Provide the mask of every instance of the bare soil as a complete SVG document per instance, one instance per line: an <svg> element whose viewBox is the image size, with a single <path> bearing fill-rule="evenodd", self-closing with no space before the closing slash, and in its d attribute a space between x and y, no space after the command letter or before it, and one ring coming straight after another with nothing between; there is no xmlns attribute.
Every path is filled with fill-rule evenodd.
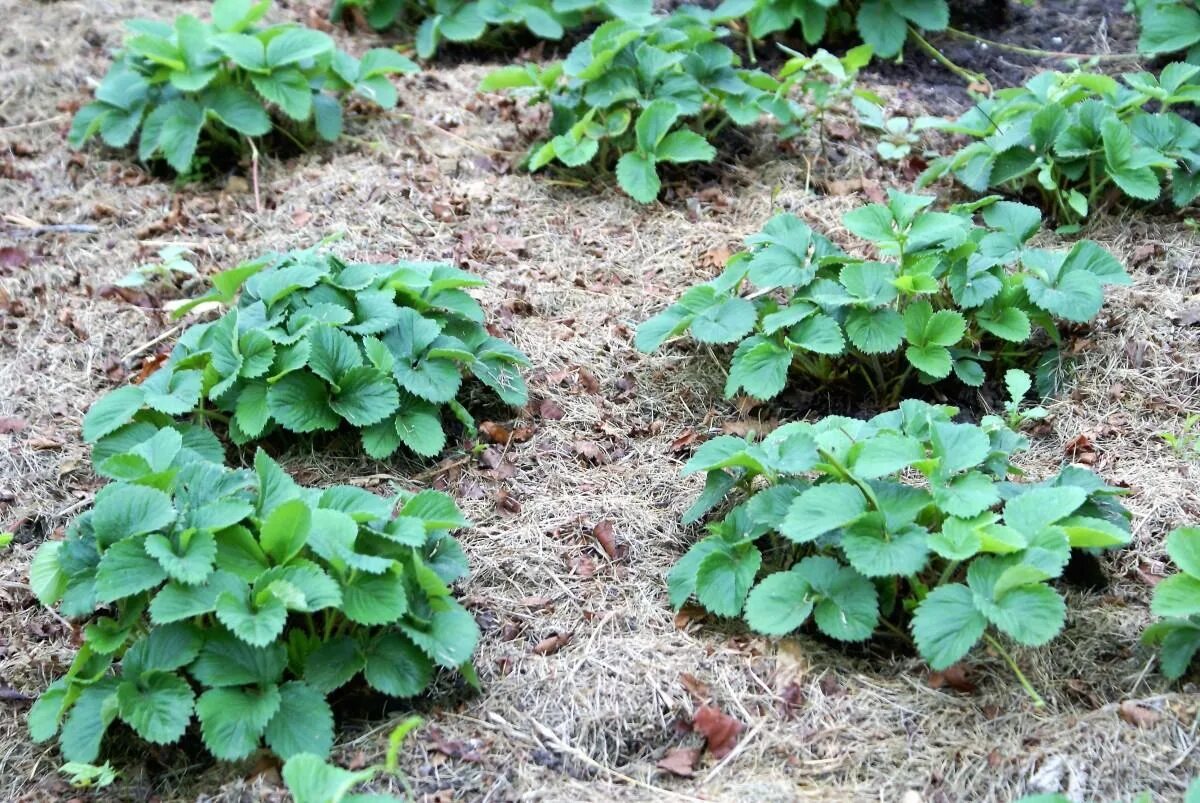
<svg viewBox="0 0 1200 803"><path fill-rule="evenodd" d="M73 154L63 141L71 110L89 95L120 39L120 19L205 12L206 3L156 0L0 0L5 35L0 42L0 529L14 529L18 543L0 556L0 800L285 800L276 769L267 762L214 765L194 746L153 750L119 739L110 757L123 777L101 794L73 791L58 777L55 749L29 743L23 722L29 703L70 661L79 632L34 601L25 580L33 550L87 504L97 487L78 433L81 416L96 396L134 376L177 333L157 294L127 299L104 288L166 244L186 244L206 272L344 231L338 251L353 259L446 259L489 279L481 298L500 331L533 358L531 408L501 420L535 427L533 439L472 457L470 436L451 447L440 463L366 460L349 441L268 443L303 482L442 488L454 493L477 525L460 535L473 569L460 591L484 630L477 661L484 691L472 694L447 677L428 697L406 704L340 699L338 761L355 766L381 757L389 725L416 710L429 722L405 751L403 764L423 800L1008 800L1025 793L1062 790L1077 800L1115 800L1147 789L1156 800L1177 800L1200 766L1197 678L1168 685L1139 641L1153 582L1165 572L1163 537L1175 525L1200 520L1200 469L1158 438L1200 407L1200 244L1179 215L1129 211L1098 219L1087 234L1120 255L1135 278L1073 342L1078 371L1069 395L1054 402L1023 466L1036 478L1078 461L1130 490L1134 543L1102 560L1103 590L1070 590L1067 630L1051 648L1015 654L1048 706L1036 711L998 656L980 651L969 660L962 690L938 684L919 660L886 639L854 651L810 636L774 642L690 612L676 617L667 604L663 575L700 533L678 522L700 485L677 474L690 449L704 438L797 415L797 408L748 406L721 397L723 355L679 346L647 358L632 349L631 330L690 284L716 274L725 255L776 211L791 210L849 246L839 217L881 186L908 184L912 172L875 163L870 144L852 136L784 151L765 131L709 173L682 175L655 205L640 207L608 185L579 186L570 176L526 175L514 165L546 122L540 113L474 90L489 65L450 63L400 81L402 105L395 113L350 117L347 136L330 149L261 164L259 210L246 165L205 184L175 187L103 148ZM1128 31L1112 3L1050 1L1012 13L1032 46L1093 51L1105 29L1085 15L1104 13L1108 31ZM955 80L910 56L904 68L880 67L866 81L908 112L947 113ZM704 754L693 779L655 769L668 749L704 743L689 727L695 712L709 702L743 723L738 749L723 761ZM292 1L275 9L273 18L311 21L319 6ZM378 43L371 34L335 32L342 46L356 53ZM601 550L594 529L605 521L614 529L616 558ZM1044 18L1073 23L1060 46ZM974 70L996 66L951 53Z"/></svg>

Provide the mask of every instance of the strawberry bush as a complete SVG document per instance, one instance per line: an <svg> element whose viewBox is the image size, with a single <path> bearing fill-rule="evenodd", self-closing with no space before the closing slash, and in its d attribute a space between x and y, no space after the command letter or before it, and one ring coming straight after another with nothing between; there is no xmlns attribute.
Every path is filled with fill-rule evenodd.
<svg viewBox="0 0 1200 803"><path fill-rule="evenodd" d="M908 627L920 655L936 670L959 661L982 639L1003 652L995 632L1027 647L1047 644L1063 627L1066 605L1050 582L1061 576L1073 549L1104 549L1129 542L1129 515L1115 498L1122 493L1082 468L1069 467L1041 482L1012 481L1021 475L1010 461L1029 443L997 416L985 416L978 425L953 422L956 409L907 399L897 409L865 421L838 416L783 425L760 440L723 435L702 444L681 472L706 474L705 490L683 517L693 523L728 500L728 512L708 524L709 535L694 545L671 570L668 580L671 603L678 608L692 598L715 615L744 618L753 631L779 637L812 623L824 636L843 641L864 641L882 627Z"/></svg>
<svg viewBox="0 0 1200 803"><path fill-rule="evenodd" d="M388 75L417 71L414 62L389 49L373 49L359 59L336 49L331 38L322 32L291 24L258 27L270 6L270 0L216 0L210 23L182 14L171 24L138 19L127 24L130 34L95 94L95 100L81 108L73 119L68 142L79 149L97 134L110 147L123 148L137 140L137 156L143 161L161 159L179 174L195 174L219 151L241 155L248 140L262 138L277 130L296 142L338 139L344 123L340 97L351 92L388 109L396 105L397 92Z"/></svg>
<svg viewBox="0 0 1200 803"><path fill-rule="evenodd" d="M420 58L431 58L443 42L470 43L491 40L514 30L524 30L542 39L560 40L566 31L578 29L588 23L610 19L644 20L650 17L651 3L645 0L335 0L331 9L331 20L342 21L348 8L360 8L371 28L382 30L396 26L413 30L416 52Z"/></svg>
<svg viewBox="0 0 1200 803"><path fill-rule="evenodd" d="M334 740L333 717L326 696L361 676L372 689L399 698L421 694L439 667L459 669L474 683L470 661L480 634L472 617L453 597L448 586L467 572L465 556L450 532L469 524L450 497L432 490L385 499L353 486L302 489L261 450L252 471L228 468L213 435L194 428L162 427L125 432L122 443L94 456L97 473L113 481L97 492L92 508L73 520L64 540L43 543L30 569L31 587L43 605L58 605L63 616L85 619L82 645L68 671L42 694L29 713L29 732L39 743L56 737L66 760L91 763L98 757L110 726L118 720L150 744L174 744L198 723L199 736L210 753L221 760L240 760L264 744L279 757L327 754Z"/></svg>
<svg viewBox="0 0 1200 803"><path fill-rule="evenodd" d="M803 133L814 116L793 96L798 89L814 98L814 106L822 112L853 94L853 77L870 58L870 49L855 49L840 60L823 51L811 57L797 56L789 60L778 77L742 67L739 56L719 39L727 33L696 8L645 24L614 20L601 26L563 61L549 66L515 65L496 70L480 84L483 91L512 90L551 107L550 140L534 145L526 165L534 172L554 162L575 170L590 165L604 171L615 169L618 185L640 203L651 203L661 191L661 165L713 161L717 152L712 142L727 125L751 125L766 115L776 120L785 138Z"/></svg>
<svg viewBox="0 0 1200 803"><path fill-rule="evenodd" d="M940 32L949 26L949 5L947 0L866 0L862 2L850 2L835 0L725 0L715 9L714 16L724 22L744 18L750 35L757 39L798 27L807 43L812 45L852 30L881 57L890 58L900 55L912 29Z"/></svg>
<svg viewBox="0 0 1200 803"><path fill-rule="evenodd" d="M1184 675L1200 648L1200 527L1179 527L1168 535L1166 544L1169 557L1178 569L1178 573L1164 580L1155 587L1150 611L1164 619L1152 625L1145 631L1143 639L1145 643L1159 646L1161 653L1160 662L1163 673L1174 680Z"/></svg>
<svg viewBox="0 0 1200 803"><path fill-rule="evenodd" d="M1157 202L1166 186L1175 205L1183 208L1200 195L1200 126L1171 109L1188 107L1200 98L1200 83L1194 83L1200 66L1177 62L1164 68L1158 76L1148 72L1127 73L1118 78L1086 71L1039 73L1024 86L999 90L951 123L940 124L945 130L973 140L957 152L932 161L917 183L923 187L948 174L978 193L993 187L1015 195L1040 194L1044 209L1063 223L1073 224L1087 217L1111 189L1134 201Z"/></svg>
<svg viewBox="0 0 1200 803"><path fill-rule="evenodd" d="M227 421L230 438L238 444L261 438L280 428L295 433L331 431L346 423L359 430L366 453L382 460L402 445L421 456L435 456L446 444L441 411L446 408L469 429L475 428L470 414L457 398L466 374L475 378L509 405L524 405L528 392L519 371L529 360L510 344L486 332L483 309L464 289L483 285L482 280L447 264L418 262L386 264L346 263L326 251L310 249L255 260L215 276L213 292L178 311L206 301L237 302L216 321L192 325L181 337L167 363L140 384L118 388L95 402L84 419L83 436L103 452L125 443L129 434L186 414Z"/></svg>
<svg viewBox="0 0 1200 803"><path fill-rule="evenodd" d="M1028 243L1042 225L1038 209L993 198L944 212L930 211L935 198L890 191L887 204L873 203L847 213L842 221L852 233L872 243L875 259L853 258L791 214L779 214L746 241L749 249L733 255L720 277L687 290L677 302L639 326L634 343L645 353L686 332L701 344L735 344L724 393L730 397L741 391L763 400L780 394L793 375L822 386L860 381L877 400L894 404L912 376L927 384L953 376L969 386L983 385L989 368L996 371L1041 361L1044 387L1051 383L1050 361L1033 339L1036 329L1058 342L1058 320L1082 323L1094 317L1103 305L1105 284L1129 284L1129 278L1116 258L1092 241L1080 241L1065 253L1036 248ZM978 212L984 225L974 223Z"/></svg>

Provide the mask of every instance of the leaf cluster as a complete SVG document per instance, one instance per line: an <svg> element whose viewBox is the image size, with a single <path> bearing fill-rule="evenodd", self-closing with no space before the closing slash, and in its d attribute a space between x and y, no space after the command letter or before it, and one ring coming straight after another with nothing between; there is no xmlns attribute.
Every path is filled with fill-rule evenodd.
<svg viewBox="0 0 1200 803"><path fill-rule="evenodd" d="M685 332L705 344L736 344L724 392L731 397L740 390L762 400L782 392L791 372L826 385L860 377L880 400L896 401L913 372L924 383L954 376L969 386L982 385L988 364L1002 370L1030 357L1035 326L1057 340L1057 321L1087 322L1102 308L1105 284L1127 284L1130 280L1119 262L1098 244L1081 240L1067 253L1031 247L1030 240L1042 225L1038 209L993 198L945 212L931 211L933 197L908 195L891 189L888 204L873 203L845 214L845 227L874 246L876 260L847 255L792 214L780 214L747 240L748 250L733 255L720 277L687 290L675 304L643 323L637 330L636 347L647 353ZM983 225L975 224L974 213L981 212Z"/></svg>
<svg viewBox="0 0 1200 803"><path fill-rule="evenodd" d="M178 741L197 719L204 746L219 759L240 760L264 743L283 759L301 753L326 755L334 739L333 718L326 696L361 674L372 689L400 698L419 694L429 685L436 667L459 668L473 681L470 659L480 634L472 617L452 596L448 585L467 573L465 555L449 532L469 525L451 498L435 490L384 499L354 486L334 486L323 490L300 487L261 450L251 471L230 469L220 462L220 446L210 433L184 426L128 434L120 450L96 451L96 472L112 481L97 493L93 507L72 521L64 540L44 543L30 567L31 587L44 605L58 604L64 616L87 618L82 645L68 672L44 692L29 712L29 732L39 743L57 736L63 755L70 761L94 763L110 725L119 720L151 744Z"/></svg>
<svg viewBox="0 0 1200 803"><path fill-rule="evenodd" d="M1164 675L1175 680L1183 675L1200 649L1200 527L1179 527L1168 535L1166 545L1167 553L1180 572L1155 585L1151 608L1151 612L1164 619L1149 626L1143 634L1143 642L1159 646L1161 653L1161 667Z"/></svg>
<svg viewBox="0 0 1200 803"><path fill-rule="evenodd" d="M202 160L221 150L241 154L245 139L263 137L278 129L295 140L334 140L342 133L343 117L340 96L351 92L388 109L396 104L397 92L388 75L417 71L415 63L389 49L371 49L361 60L339 50L327 34L292 24L257 26L270 7L270 0L215 0L211 23L180 14L172 24L139 19L127 23L130 34L95 94L95 100L81 108L74 118L68 140L77 149L98 134L105 144L120 149L137 140L138 158L144 161L160 158L179 174L197 173Z"/></svg>
<svg viewBox="0 0 1200 803"><path fill-rule="evenodd" d="M717 152L711 142L726 125L751 125L767 114L780 123L782 136L793 136L805 130L810 114L791 94L797 88L813 94L822 110L849 94L856 71L870 60L869 48L856 49L840 60L823 51L811 57L798 56L788 61L777 78L759 70L743 69L739 55L719 40L728 31L713 24L712 13L690 8L642 25L618 19L602 25L587 39L576 46L565 60L548 66L516 65L495 70L480 84L483 91L515 90L551 107L550 139L534 146L526 164L533 172L555 162L573 169L591 164L604 171L614 167L620 188L640 203L653 202L662 187L658 168L665 163L711 162Z"/></svg>
<svg viewBox="0 0 1200 803"><path fill-rule="evenodd" d="M715 16L729 20L745 17L750 36L761 39L771 34L791 30L798 25L806 42L813 45L843 33L854 31L881 57L890 58L900 55L912 27L928 31L942 31L949 25L949 6L946 0L801 0L725 0L715 9Z"/></svg>
<svg viewBox="0 0 1200 803"><path fill-rule="evenodd" d="M263 437L278 427L296 433L335 430L344 422L360 430L364 448L372 457L385 458L402 444L420 456L433 456L444 448L443 405L472 430L475 422L457 398L466 374L475 377L507 403L518 407L527 401L527 389L519 371L529 360L508 342L490 335L484 327L484 311L465 289L484 285L482 280L447 264L420 262L386 264L346 263L326 251L310 249L252 261L214 277L214 292L192 303L238 300L235 306L215 321L193 325L184 332L166 364L140 384L121 387L98 400L87 413L82 431L86 440L101 446L112 440L123 444L126 433L194 412L228 414L230 437L239 444Z"/></svg>
<svg viewBox="0 0 1200 803"><path fill-rule="evenodd" d="M668 578L671 601L677 608L692 598L720 616L744 616L751 629L774 637L787 634L813 620L820 633L844 641L865 641L882 625L909 626L920 654L936 669L957 662L992 628L1027 646L1043 645L1063 628L1065 605L1049 581L1061 575L1073 548L1109 548L1129 542L1129 514L1114 499L1122 491L1108 486L1088 471L1071 466L1041 483L1010 482L1012 455L1028 445L997 416L985 416L978 425L952 422L955 409L907 399L899 408L866 421L833 416L814 423L787 423L760 440L723 435L701 445L682 473L706 473L705 490L685 515L685 522L697 521L731 494L736 503L672 569Z"/></svg>
<svg viewBox="0 0 1200 803"><path fill-rule="evenodd" d="M643 20L649 18L652 6L648 0L334 0L330 15L332 20L340 22L348 8L361 8L368 23L377 31L397 26L413 31L417 55L424 59L432 57L443 42L472 43L494 39L516 30L523 29L542 39L560 40L567 31L610 19Z"/></svg>
<svg viewBox="0 0 1200 803"><path fill-rule="evenodd" d="M1032 189L1042 196L1045 210L1069 225L1087 217L1111 188L1138 202L1158 201L1166 185L1174 203L1182 208L1200 195L1200 126L1171 110L1179 104L1191 104L1200 98L1200 83L1192 83L1200 71L1200 66L1176 62L1165 67L1158 76L1148 72L1127 73L1118 78L1082 70L1064 73L1050 71L1037 74L1025 86L999 90L954 121L938 125L945 130L973 140L954 154L932 161L917 183L923 187L948 174L978 193L994 187L1016 194Z"/></svg>

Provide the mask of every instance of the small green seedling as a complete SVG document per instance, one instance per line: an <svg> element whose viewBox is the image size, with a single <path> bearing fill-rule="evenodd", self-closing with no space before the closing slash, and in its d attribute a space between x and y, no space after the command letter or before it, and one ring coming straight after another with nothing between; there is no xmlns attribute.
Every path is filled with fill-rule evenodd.
<svg viewBox="0 0 1200 803"><path fill-rule="evenodd" d="M116 282L116 286L133 288L142 287L155 282L165 282L172 283L181 278L198 278L199 274L196 268L188 258L192 252L183 246L168 246L158 251L160 262L146 263L139 266Z"/></svg>
<svg viewBox="0 0 1200 803"><path fill-rule="evenodd" d="M407 736L423 724L421 717L412 716L401 723L389 734L389 743L384 764L379 764L355 771L346 770L326 762L321 756L306 753L293 756L283 766L282 774L285 784L297 803L382 803L401 800L388 795L353 794L353 789L380 774L395 776L404 787L409 800L417 799L408 780L400 771L398 759L399 750Z"/></svg>

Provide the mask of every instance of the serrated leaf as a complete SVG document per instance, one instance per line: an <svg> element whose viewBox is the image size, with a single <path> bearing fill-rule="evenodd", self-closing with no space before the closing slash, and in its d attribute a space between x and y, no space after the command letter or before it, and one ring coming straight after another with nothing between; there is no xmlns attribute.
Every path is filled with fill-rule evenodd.
<svg viewBox="0 0 1200 803"><path fill-rule="evenodd" d="M403 635L394 631L385 633L372 642L365 652L364 675L370 685L377 690L394 697L412 697L422 692L432 680L433 668L429 658L413 642Z"/></svg>
<svg viewBox="0 0 1200 803"><path fill-rule="evenodd" d="M184 733L191 719L195 697L190 685L180 676L170 672L152 671L143 674L136 681L124 680L117 689L119 716L126 723L143 739L155 744L167 744L177 741Z"/></svg>
<svg viewBox="0 0 1200 803"><path fill-rule="evenodd" d="M782 636L795 630L808 620L814 607L810 586L804 578L793 572L776 572L761 580L748 595L745 604L745 616L748 625L754 630L765 635Z"/></svg>
<svg viewBox="0 0 1200 803"><path fill-rule="evenodd" d="M987 625L987 619L975 608L971 590L962 584L951 584L938 587L928 594L915 610L912 622L912 633L919 652L934 670L944 669L961 660L982 637Z"/></svg>
<svg viewBox="0 0 1200 803"><path fill-rule="evenodd" d="M851 484L834 482L818 485L803 492L792 503L784 520L779 527L779 532L796 543L806 543L832 530L843 527L857 520L867 509L866 499L858 488Z"/></svg>
<svg viewBox="0 0 1200 803"><path fill-rule="evenodd" d="M285 760L299 754L327 755L332 746L334 738L334 722L332 710L322 693L303 682L291 681L280 686L280 706L267 724L264 734L266 742L273 752Z"/></svg>
<svg viewBox="0 0 1200 803"><path fill-rule="evenodd" d="M264 731L281 706L281 694L278 686L272 684L253 689L218 688L207 691L197 700L196 711L201 724L201 735L207 749L219 759L231 761L246 757L258 747Z"/></svg>

